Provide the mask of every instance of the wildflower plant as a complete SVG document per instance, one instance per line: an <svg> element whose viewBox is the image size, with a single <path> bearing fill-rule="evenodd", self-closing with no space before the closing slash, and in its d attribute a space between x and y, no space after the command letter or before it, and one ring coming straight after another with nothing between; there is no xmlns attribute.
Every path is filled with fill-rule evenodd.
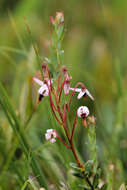
<svg viewBox="0 0 127 190"><path fill-rule="evenodd" d="M8 157L3 171L6 172L10 163L14 161L13 157L16 151L20 149L21 153L19 160L23 160L23 164L26 171L26 177L22 173L22 168L17 168L17 166L13 165L19 177L21 190L25 190L29 184L29 189L40 189L48 190L52 189L69 190L73 189L96 190L113 190L113 178L116 167L112 159L107 168L107 176L101 171L97 157L96 132L96 118L92 114L85 101L86 97L90 99L90 101L94 101L94 97L85 86L85 84L80 81L73 86L72 81L71 70L68 70L64 63L64 51L62 48L62 43L64 36L64 14L61 12L57 12L55 18L50 17L50 21L53 27L53 32L51 40L51 58L44 58L40 57L36 47L32 44L34 48L38 63L39 72L32 75L32 83L29 85L31 89L33 82L37 87L37 101L32 108L31 114L22 121L22 117L14 109L8 96L6 91L1 82L0 83L0 104L12 129L16 139L14 139L13 148L11 153L11 157ZM47 99L54 121L57 123L54 128L52 124L49 128L47 126L45 133L42 134L46 143L51 147L58 143L62 146L67 150L67 154L73 159L70 164L66 163L71 172L71 177L73 176L72 180L66 183L62 181L57 177L58 180L54 181L55 177L54 167L49 175L51 167L46 168L42 155L38 154L31 146L26 131L30 120L40 104L44 107L44 99ZM82 130L87 133L87 144L86 144L88 156L87 155L88 160L84 161L79 155L76 142L74 137L78 134L76 129L79 122L82 123ZM71 109L72 105L76 107L73 103L75 95L79 105L72 113ZM53 174L54 176L51 181L57 186L50 187L50 182L46 179ZM119 189L122 190L126 190L126 186L123 182ZM76 179L76 186L71 185L71 181ZM62 151L58 154L62 154L62 162L64 158L64 152ZM4 174L0 181L5 180ZM34 96L36 92L35 88L33 88ZM46 160L50 154L46 153ZM28 26L27 28L30 35L30 31ZM70 116L73 116L70 121ZM24 161L27 161L26 166ZM45 142L43 146L45 146Z"/></svg>
<svg viewBox="0 0 127 190"><path fill-rule="evenodd" d="M68 149L72 152L76 163L71 165L74 171L73 175L79 177L85 181L84 189L93 189L97 188L99 184L99 180L100 170L97 170L98 164L97 166L96 145L95 116L89 116L90 114L89 108L86 106L85 102L73 113L75 116L73 123L71 125L71 131L68 126L68 122L71 104L72 104L74 95L78 92L77 101L81 99L89 98L94 101L93 97L86 87L83 82L78 82L73 88L71 84L72 76L64 64L63 66L63 57L64 51L62 48L62 42L64 35L64 14L61 12L57 12L55 18L51 17L50 16L50 20L54 28L54 31L52 39L53 59L45 58L41 66L42 78L33 77L33 81L41 87L38 90L38 102L43 104L43 98L48 98L51 110L52 110L52 114L60 127L64 128L64 134L65 138L63 140L55 129L47 129L45 135L45 139L53 143L57 143L58 140ZM90 159L87 163L82 163L79 158L74 144L74 136L76 132L76 128L78 121L78 116L82 121L82 123L85 128L88 128L88 136L90 147L89 145L90 155Z"/></svg>

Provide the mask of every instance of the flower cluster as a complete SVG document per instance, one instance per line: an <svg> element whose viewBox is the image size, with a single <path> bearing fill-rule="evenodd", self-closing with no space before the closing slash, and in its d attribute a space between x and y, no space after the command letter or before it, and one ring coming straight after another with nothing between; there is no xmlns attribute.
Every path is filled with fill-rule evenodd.
<svg viewBox="0 0 127 190"><path fill-rule="evenodd" d="M94 100L93 96L90 93L87 88L85 88L84 84L79 82L80 83L77 83L73 89L71 86L71 84L72 76L69 76L67 69L65 66L62 66L59 71L58 77L55 79L51 78L50 75L50 70L48 64L44 61L42 65L42 69L44 81L42 81L39 79L35 77L33 77L33 79L40 87L38 91L39 97L38 95L38 99L39 103L41 101L43 97L47 97L48 95L50 102L50 106L53 112L53 114L55 118L59 124L64 126L66 134L67 134L67 130L65 126L66 124L67 117L67 113L69 112L73 96L74 96L74 94L78 92L77 100L83 98L87 96L91 99ZM77 116L80 118L82 118L83 124L86 128L87 126L87 124L86 119L89 114L89 110L88 107L84 106L82 106L78 108L76 115L76 119L75 123L78 121L77 120ZM52 143L56 142L56 138L58 135L56 136L57 132L52 129L48 130L45 136L46 140L50 140L51 144ZM68 102L61 107L61 103L62 91L66 97L71 92L70 98ZM52 97L53 95L56 101L57 102L54 102ZM75 124L74 124L73 123L73 128L75 128ZM54 85L54 80L56 85L57 82L57 86ZM76 88L79 86L81 86L81 88Z"/></svg>
<svg viewBox="0 0 127 190"><path fill-rule="evenodd" d="M70 110L71 105L73 100L74 94L78 93L77 99L79 100L79 99L83 98L83 99L87 98L87 95L91 100L95 100L91 94L88 90L83 83L79 82L73 87L71 84L72 77L69 73L66 67L67 66L61 66L59 57L57 57L58 61L58 67L56 72L54 74L50 68L50 64L48 62L44 61L43 60L42 67L43 81L36 77L33 77L33 81L39 85L40 87L38 91L38 102L40 103L43 98L48 97L49 99L50 107L52 111L52 113L59 125L63 127L65 133L63 134L66 136L67 142L62 139L58 134L55 129L49 129L47 130L44 138L52 143L56 142L56 139L60 140L66 147L67 148L71 150L76 160L76 161L80 168L83 168L83 166L79 160L74 147L73 140L75 130L77 122L77 117L81 118L84 126L87 127L87 118L89 114L90 113L88 108L84 105L79 107L77 111L75 113L75 117L73 122L71 132L69 129L67 123L68 117ZM56 33L57 37L57 40L62 38L61 35L62 35L61 31L63 31L64 17L63 13L59 12L58 11L55 18L51 17L50 18L51 22L55 28ZM59 56L59 51L58 42L55 47L57 50L57 56ZM93 121L93 118L91 118L91 121ZM51 78L51 72L52 76Z"/></svg>

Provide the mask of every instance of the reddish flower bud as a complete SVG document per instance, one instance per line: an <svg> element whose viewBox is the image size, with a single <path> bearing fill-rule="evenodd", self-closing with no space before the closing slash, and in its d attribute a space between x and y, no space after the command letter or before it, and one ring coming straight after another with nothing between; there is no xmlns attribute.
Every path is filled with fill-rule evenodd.
<svg viewBox="0 0 127 190"><path fill-rule="evenodd" d="M64 13L62 12L56 12L55 21L57 24L60 24L64 22Z"/></svg>

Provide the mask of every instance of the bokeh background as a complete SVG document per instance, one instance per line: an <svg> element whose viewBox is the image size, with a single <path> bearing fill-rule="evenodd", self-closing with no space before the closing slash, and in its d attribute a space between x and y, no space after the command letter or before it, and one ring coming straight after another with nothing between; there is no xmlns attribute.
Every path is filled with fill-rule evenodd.
<svg viewBox="0 0 127 190"><path fill-rule="evenodd" d="M88 98L84 103L84 100L78 101L75 96L72 107L72 111L70 115L72 121L74 117L73 114L80 105L87 105L91 113L97 117L97 140L99 164L103 171L103 180L108 174L108 167L111 163L115 165L115 170L113 179L114 189L117 189L123 181L127 182L127 85L127 1L125 0L69 0L70 1L62 0L0 0L0 79L7 91L10 99L17 114L23 123L28 119L32 112L32 104L31 89L32 84L31 79L37 70L36 56L32 47L32 43L27 30L26 23L29 25L33 41L37 46L39 50L40 56L50 56L50 48L49 48L52 31L53 29L49 20L49 16L55 16L56 11L63 11L65 16L65 35L63 43L63 49L65 50L64 63L68 68L73 78L72 83L72 87L77 81L82 81L90 91L95 98L94 103ZM32 148L36 150L41 146L39 153L41 165L51 189L59 189L58 185L60 181L71 181L73 184L73 178L70 173L69 162L74 161L72 155L64 148L59 144L47 145L44 138L45 131L49 128L56 128L60 133L60 130L52 118L49 106L47 98L39 105L37 110L32 117L27 126L27 136ZM20 189L25 181L31 173L29 162L25 160L20 148L17 144L16 139L1 108L0 111L0 189ZM87 143L87 132L79 121L75 137L75 141L81 157L85 162L88 158Z"/></svg>

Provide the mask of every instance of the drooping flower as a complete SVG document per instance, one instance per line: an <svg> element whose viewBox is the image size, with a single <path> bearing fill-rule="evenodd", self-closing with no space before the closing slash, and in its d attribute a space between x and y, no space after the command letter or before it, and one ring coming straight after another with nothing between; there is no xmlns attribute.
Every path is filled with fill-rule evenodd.
<svg viewBox="0 0 127 190"><path fill-rule="evenodd" d="M69 94L70 86L70 81L72 78L73 77L68 75L68 71L66 67L66 66L63 65L61 68L61 72L63 73L64 81L64 87L63 85L65 95Z"/></svg>
<svg viewBox="0 0 127 190"><path fill-rule="evenodd" d="M70 86L70 80L72 79L71 75L69 78L68 74L65 78L64 89L64 91L65 95L69 94Z"/></svg>
<svg viewBox="0 0 127 190"><path fill-rule="evenodd" d="M71 88L69 89L76 92L80 92L79 93L77 97L79 99L83 97L85 98L87 94L92 100L94 100L93 96L91 94L88 90L89 89L83 88L85 89L75 88Z"/></svg>
<svg viewBox="0 0 127 190"><path fill-rule="evenodd" d="M78 117L82 118L83 125L86 127L87 127L87 124L86 119L89 114L89 110L88 107L84 106L80 106L77 111L77 113Z"/></svg>
<svg viewBox="0 0 127 190"><path fill-rule="evenodd" d="M45 137L46 140L48 140L52 143L56 142L56 139L57 135L56 130L52 129L48 129L46 132Z"/></svg>
<svg viewBox="0 0 127 190"><path fill-rule="evenodd" d="M38 91L39 97L39 101L41 101L41 100L44 96L48 96L49 94L49 90L47 84L35 77L33 79L35 82L41 86ZM51 82L52 84L53 81L50 82L50 80L47 80L49 87Z"/></svg>
<svg viewBox="0 0 127 190"><path fill-rule="evenodd" d="M77 111L77 113L78 117L82 118L86 118L89 114L89 110L88 107L84 106L80 106Z"/></svg>

